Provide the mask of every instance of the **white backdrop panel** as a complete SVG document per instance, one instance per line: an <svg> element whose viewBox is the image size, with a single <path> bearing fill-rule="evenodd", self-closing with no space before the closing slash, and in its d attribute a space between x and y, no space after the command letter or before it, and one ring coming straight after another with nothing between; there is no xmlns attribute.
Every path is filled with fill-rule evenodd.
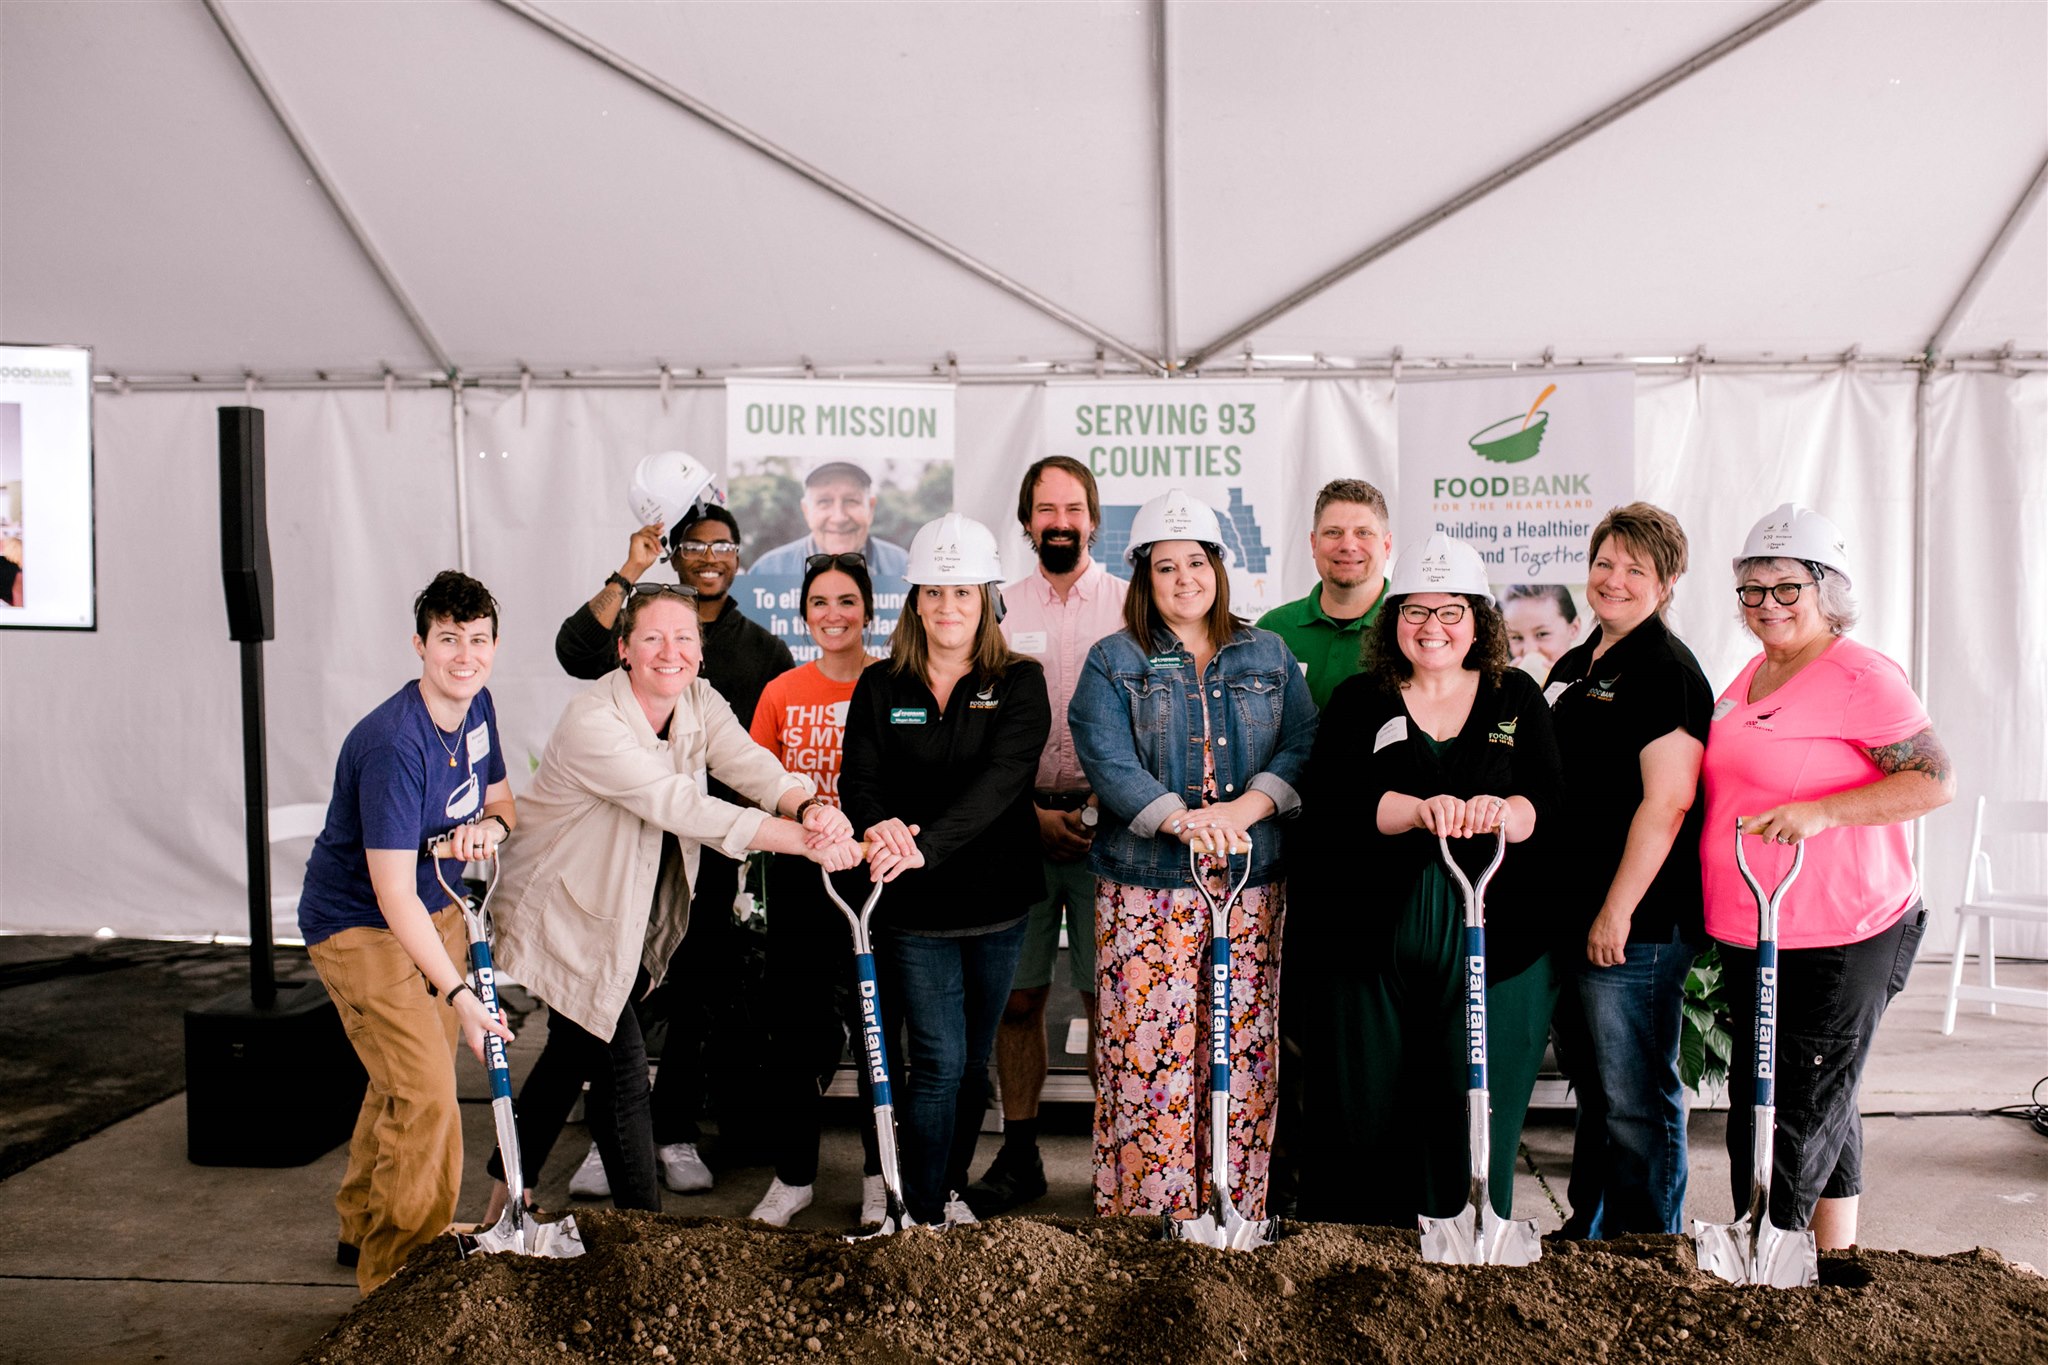
<svg viewBox="0 0 2048 1365"><path fill-rule="evenodd" d="M242 923L238 675L218 582L214 395L103 395L98 407L101 631L92 635L0 634L0 928L166 934L240 931ZM268 420L271 527L280 636L267 650L272 801L324 800L346 729L416 670L406 610L419 586L456 559L452 408L446 392L404 392L382 393L259 393ZM1647 377L1637 383L1638 489L1687 525L1694 567L1678 591L1676 620L1718 688L1754 650L1734 618L1727 564L1753 519L1787 497L1811 501L1843 524L1859 557L1860 639L1905 662L1911 650L1913 381L1894 375ZM2044 794L2045 630L2018 590L2048 580L2043 519L2048 377L1949 376L1934 384L1935 532L1925 561L1936 591L1930 709L1963 774L1964 800L1929 821L1930 952L1946 948L1974 793ZM516 791L575 684L560 673L551 649L556 625L621 563L629 530L622 481L640 453L677 445L724 466L722 391L645 389L465 394L471 566L501 599L505 637L493 681ZM1292 385L1298 452L1289 462L1289 515L1275 534L1305 536L1313 490L1334 476L1367 477L1396 498L1394 385L1349 379ZM1003 535L1013 577L1030 563L1013 517L1018 476L1039 451L1041 389L1030 384L961 387L956 500Z"/></svg>

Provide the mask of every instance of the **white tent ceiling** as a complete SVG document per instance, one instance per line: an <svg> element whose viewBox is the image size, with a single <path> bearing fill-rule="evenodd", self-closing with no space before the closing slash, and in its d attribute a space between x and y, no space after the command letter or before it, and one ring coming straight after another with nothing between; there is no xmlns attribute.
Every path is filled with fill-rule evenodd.
<svg viewBox="0 0 2048 1365"><path fill-rule="evenodd" d="M546 14L1144 354L1197 352L1322 273L1775 8L1756 3L1208 4L575 4L553 0ZM1090 360L1097 343L593 59L502 1L223 3L220 7L446 357L466 374L756 367ZM1828 3L1803 11L1247 338L1262 357L1572 356L1917 354L2048 158L2048 5L2037 3ZM441 368L333 209L200 0L113 4L10 2L0 12L0 337L93 343L102 370L131 376L435 371ZM2048 352L2048 212L2037 198L1946 350ZM1162 241L1172 246L1171 308L1162 292Z"/></svg>

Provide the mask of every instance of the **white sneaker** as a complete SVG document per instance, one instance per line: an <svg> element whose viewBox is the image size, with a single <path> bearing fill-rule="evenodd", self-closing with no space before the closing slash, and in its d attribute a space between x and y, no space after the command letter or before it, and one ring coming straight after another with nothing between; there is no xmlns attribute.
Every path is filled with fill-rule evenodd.
<svg viewBox="0 0 2048 1365"><path fill-rule="evenodd" d="M610 1197L611 1192L598 1147L593 1141L582 1162L570 1179L568 1189L572 1197L587 1199L604 1199Z"/></svg>
<svg viewBox="0 0 2048 1365"><path fill-rule="evenodd" d="M948 1226L972 1225L979 1221L964 1199L956 1192L950 1192L942 1211L942 1221Z"/></svg>
<svg viewBox="0 0 2048 1365"><path fill-rule="evenodd" d="M879 1225L887 1216L887 1190L883 1176L877 1175L862 1176L862 1197L859 1219L861 1225Z"/></svg>
<svg viewBox="0 0 2048 1365"><path fill-rule="evenodd" d="M672 1143L659 1146L658 1156L664 1182L670 1190L686 1194L707 1192L713 1188L713 1175L699 1154L696 1145L691 1143Z"/></svg>
<svg viewBox="0 0 2048 1365"><path fill-rule="evenodd" d="M788 1186L776 1178L748 1217L777 1227L786 1226L794 1215L810 1205L813 1198L812 1185Z"/></svg>

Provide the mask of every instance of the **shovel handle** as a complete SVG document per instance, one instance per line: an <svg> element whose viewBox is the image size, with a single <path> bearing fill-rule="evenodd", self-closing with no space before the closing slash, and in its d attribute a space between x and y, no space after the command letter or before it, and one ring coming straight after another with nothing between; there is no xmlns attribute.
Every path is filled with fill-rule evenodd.
<svg viewBox="0 0 2048 1365"><path fill-rule="evenodd" d="M1740 874L1757 902L1759 921L1759 944L1776 941L1779 910L1785 897L1803 869L1805 842L1801 840L1793 845L1794 852L1791 867L1768 897L1747 862L1743 840L1742 818L1736 818L1735 841L1736 860Z"/></svg>
<svg viewBox="0 0 2048 1365"><path fill-rule="evenodd" d="M1504 821L1494 828L1495 848L1491 858L1475 884L1467 876L1452 854L1448 835L1439 833L1438 840L1442 859L1454 881L1460 889L1465 905L1465 923L1468 928L1483 927L1485 891L1504 859L1507 841Z"/></svg>

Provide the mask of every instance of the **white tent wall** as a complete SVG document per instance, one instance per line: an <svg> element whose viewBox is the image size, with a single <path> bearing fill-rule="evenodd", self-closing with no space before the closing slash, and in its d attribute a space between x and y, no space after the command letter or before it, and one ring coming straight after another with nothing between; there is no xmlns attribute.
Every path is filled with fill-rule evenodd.
<svg viewBox="0 0 2048 1365"><path fill-rule="evenodd" d="M1948 947L1974 795L2047 796L2048 634L2022 594L2048 579L2042 452L2048 448L2048 376L1944 375L1930 383L1930 457L1936 494L1926 554L1913 548L1914 378L1841 369L1824 374L1641 376L1637 385L1638 491L1682 518L1694 557L1673 612L1718 688L1752 652L1729 597L1728 560L1754 517L1786 497L1813 501L1841 522L1857 549L1862 641L1910 661L1913 576L1928 573L1934 597L1929 706L1961 772L1962 800L1928 821L1929 951ZM243 931L239 676L218 585L215 408L239 394L102 394L97 406L101 626L97 634L0 634L0 929L202 935ZM339 743L353 722L417 671L406 613L413 593L458 554L454 411L446 390L259 392L266 418L278 640L266 647L271 801L324 800ZM639 452L678 445L723 463L722 390L543 389L464 392L464 466L471 567L500 597L505 631L492 686L516 790L575 686L553 661L555 627L624 557L623 478ZM1367 476L1396 498L1397 386L1387 380L1329 379L1286 386L1298 442L1277 535L1303 536L1314 489L1331 476ZM1028 562L1013 529L1017 475L1041 450L1041 387L1004 384L960 388L956 504L1008 535L1012 570ZM2048 955L2048 936L2007 940L2007 950Z"/></svg>

